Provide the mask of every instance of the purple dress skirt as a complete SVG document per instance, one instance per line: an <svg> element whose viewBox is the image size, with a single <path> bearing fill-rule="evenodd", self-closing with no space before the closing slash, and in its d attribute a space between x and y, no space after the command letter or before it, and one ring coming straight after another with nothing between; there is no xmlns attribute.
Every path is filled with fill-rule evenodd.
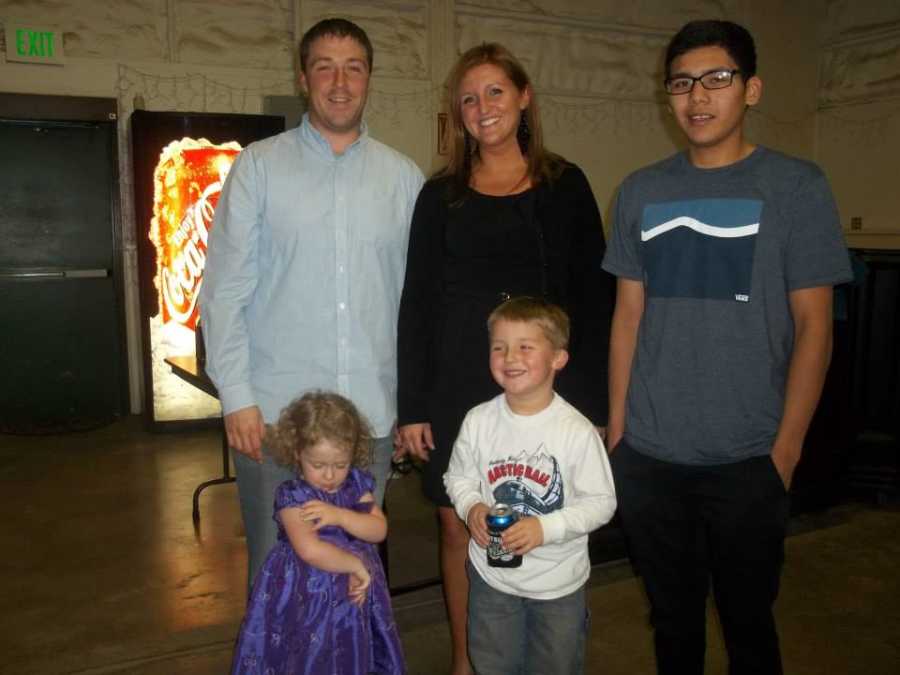
<svg viewBox="0 0 900 675"><path fill-rule="evenodd" d="M393 618L387 582L375 545L355 538L340 528L328 526L319 531L319 538L359 556L372 577L363 607L358 606L348 599L348 575L325 572L305 563L296 555L277 515L281 509L317 500L367 514L373 503L359 504L360 497L375 487L371 474L354 468L336 493L326 493L311 486L299 478L282 483L276 492L274 517L278 525L278 540L255 579L235 648L232 666L232 675L401 675L406 672L399 636Z"/></svg>

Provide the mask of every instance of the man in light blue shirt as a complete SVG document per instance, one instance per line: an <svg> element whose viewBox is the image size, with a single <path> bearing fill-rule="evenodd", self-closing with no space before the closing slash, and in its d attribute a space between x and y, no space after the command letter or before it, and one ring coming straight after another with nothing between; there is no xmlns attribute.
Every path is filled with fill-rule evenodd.
<svg viewBox="0 0 900 675"><path fill-rule="evenodd" d="M396 321L404 274L409 226L415 201L424 179L412 160L369 137L363 118L372 63L372 46L364 30L344 19L325 19L307 31L300 43L300 85L309 98L309 111L298 128L248 146L234 162L217 207L199 301L207 346L207 369L220 394L228 440L233 449L241 508L247 537L250 583L276 540L276 528L271 516L275 487L293 476L289 470L273 463L262 443L266 423L276 422L282 408L305 391L316 388L335 391L351 399L371 422L376 438L371 469L376 479L376 501L381 503L390 466L396 394Z"/></svg>

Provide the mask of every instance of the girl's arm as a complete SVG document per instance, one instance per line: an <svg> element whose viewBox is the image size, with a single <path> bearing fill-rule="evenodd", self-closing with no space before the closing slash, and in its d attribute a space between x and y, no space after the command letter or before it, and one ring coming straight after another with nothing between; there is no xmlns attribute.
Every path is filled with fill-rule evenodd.
<svg viewBox="0 0 900 675"><path fill-rule="evenodd" d="M368 513L362 513L349 509L339 507L316 500L305 503L300 509L301 516L311 527L314 532L326 526L337 526L358 539L371 543L379 543L384 540L387 534L387 521L383 512L377 505L373 505L372 510ZM360 503L374 502L373 494L367 492L359 499Z"/></svg>
<svg viewBox="0 0 900 675"><path fill-rule="evenodd" d="M278 515L295 552L301 560L323 571L334 573L345 573L359 575L366 572L365 566L360 558L330 543L321 541L312 523L304 519L302 512L302 507L288 507L280 510Z"/></svg>

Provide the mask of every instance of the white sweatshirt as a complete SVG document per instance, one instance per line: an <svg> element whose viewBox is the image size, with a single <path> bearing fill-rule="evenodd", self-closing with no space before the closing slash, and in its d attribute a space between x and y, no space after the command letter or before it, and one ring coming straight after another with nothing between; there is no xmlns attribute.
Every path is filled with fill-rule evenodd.
<svg viewBox="0 0 900 675"><path fill-rule="evenodd" d="M616 510L615 490L606 451L596 429L589 420L557 394L549 406L537 414L524 416L513 413L503 394L468 411L455 443L444 482L457 514L466 522L469 510L480 501L490 506L498 502L509 504L522 516L536 515L542 526L544 543L524 556L520 568L488 567L485 550L472 539L469 548L469 561L486 583L501 592L534 599L553 599L572 593L587 581L590 571L587 545L588 533L609 521Z"/></svg>

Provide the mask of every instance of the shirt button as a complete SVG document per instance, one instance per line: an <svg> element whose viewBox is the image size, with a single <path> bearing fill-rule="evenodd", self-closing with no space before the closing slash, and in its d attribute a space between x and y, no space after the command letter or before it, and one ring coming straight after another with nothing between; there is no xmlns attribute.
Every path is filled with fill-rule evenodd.
<svg viewBox="0 0 900 675"><path fill-rule="evenodd" d="M345 303L341 302L338 306L340 310L344 310L346 306L345 307Z"/></svg>

